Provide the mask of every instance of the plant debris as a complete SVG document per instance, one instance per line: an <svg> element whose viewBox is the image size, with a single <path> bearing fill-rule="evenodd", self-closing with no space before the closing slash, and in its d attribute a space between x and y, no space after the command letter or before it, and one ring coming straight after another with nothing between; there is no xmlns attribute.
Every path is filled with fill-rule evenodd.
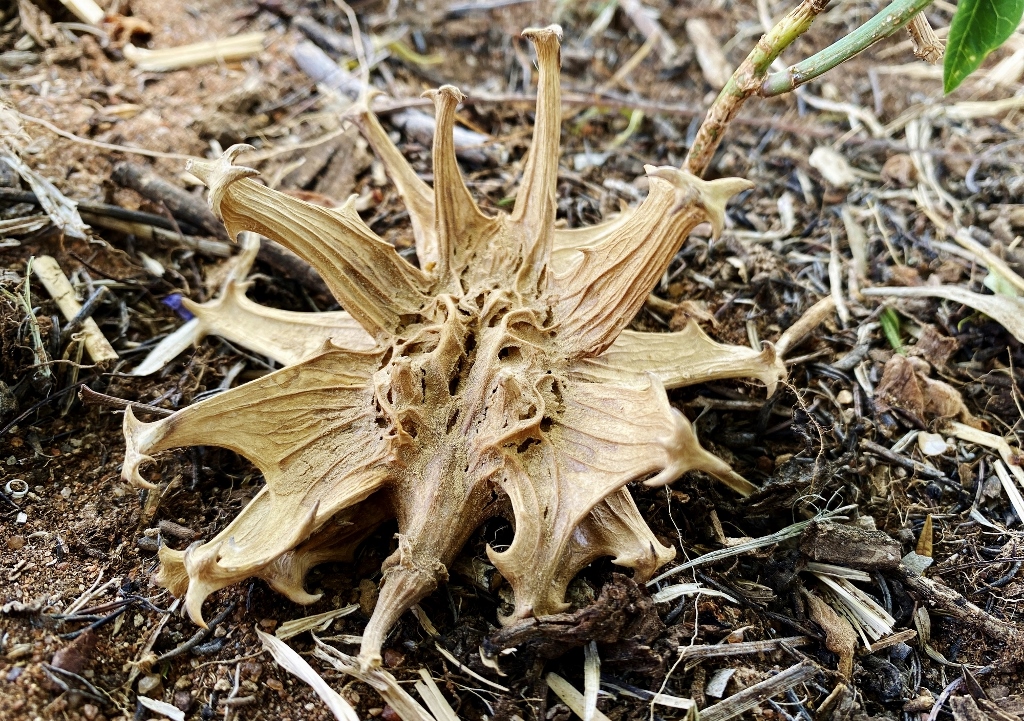
<svg viewBox="0 0 1024 721"><path fill-rule="evenodd" d="M789 69L859 26L879 5L804 2L688 5L660 0L584 3L286 0L71 2L18 1L0 9L0 712L6 721L156 718L328 721L333 710L265 650L259 633L280 639L357 718L569 720L575 713L546 683L557 675L575 692L581 715L624 721L689 717L787 719L1019 718L1024 711L1020 666L1024 469L1020 447L1024 278L1020 83L1024 52L1018 33L955 93L943 97L941 70L916 58L943 40L953 6L934 3L903 31L786 96L746 101L713 144L702 121L718 86L793 9L818 19L777 58ZM161 559L220 538L225 562L236 557L226 537L280 485L243 455L218 447L231 433L209 430L137 467L147 489L123 482L125 408L145 429L266 387L324 357L374 357L386 345L394 350L360 376L363 425L332 457L374 456L385 432L411 471L334 515L321 498L310 538L262 569L236 567L202 606L209 628L196 629L178 598L149 582ZM426 386L465 419L472 373L508 375L531 398L535 366L557 377L563 401L577 388L618 386L638 352L656 380L631 369L626 387L644 397L594 450L578 498L559 493L551 519L526 528L505 489L550 492L552 484L485 482L472 519L401 511L395 500L431 502L425 458L446 459L481 435L450 433L437 404L405 403L444 332L460 362ZM579 352L613 342L572 376L550 347L585 335L583 324L551 340L545 304L505 268L509 235L453 229L467 208L476 223L509 222L538 156L547 160L543 221L519 239L552 238L546 283L611 257L594 249L595 234L704 214L651 211L672 183L643 166L691 167L708 179L749 179L719 217L674 240L646 236L620 254L627 271L587 276L606 288L578 305L617 326ZM377 642L367 621L391 613L382 566L422 536L410 518L445 541L435 586ZM211 170L234 144L252 145L232 163L260 174L222 186L220 209L233 230L254 220L240 208L258 195L261 220L278 222L298 209L318 227L303 258L274 241L270 225L230 237L186 161ZM748 484L746 497L696 471L663 486L644 486L675 454L663 446L679 411L708 455ZM529 402L513 407L509 397L484 403L515 427L506 445L498 428L492 458L536 472L539 450L564 448L556 424L532 431ZM523 26L561 24L559 124L545 124L536 110L539 67ZM139 70L127 55L168 52L259 35L240 61L214 51L178 70ZM764 356L768 340L776 352L768 374L745 378L692 362L708 355ZM323 231L374 249L355 275L330 271ZM264 455L280 424L253 403L230 418ZM505 574L565 567L532 616L523 616L524 582ZM261 531L275 553L307 530L302 513ZM632 519L621 556L593 531L625 513ZM288 559L304 606L276 593L265 581ZM486 286L494 308L507 308L493 329L482 322L469 286ZM509 330L508 352L485 364L481 337ZM560 154L537 152L529 127L548 127ZM604 445L638 448L642 465L620 466ZM765 67L753 95L794 79ZM449 317L468 319L477 345L467 352ZM56 299L37 275L49 265L66 281ZM633 478L573 525L586 500ZM102 338L115 355L94 361L85 338ZM334 296L368 279L386 279L369 294ZM361 645L379 645L380 666L366 669ZM455 251L443 274L439 222ZM657 443L631 429L661 418ZM419 324L418 347L390 342ZM463 90L436 97L419 95L449 81ZM541 386L545 412L557 407L554 387ZM404 277L421 290L410 314ZM394 326L377 310L399 307Z"/></svg>

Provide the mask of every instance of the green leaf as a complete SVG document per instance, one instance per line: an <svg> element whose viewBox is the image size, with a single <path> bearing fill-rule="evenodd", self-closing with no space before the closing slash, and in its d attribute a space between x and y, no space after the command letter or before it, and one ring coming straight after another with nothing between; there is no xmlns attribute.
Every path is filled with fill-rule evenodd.
<svg viewBox="0 0 1024 721"><path fill-rule="evenodd" d="M879 318L883 332L892 348L901 355L905 355L901 338L900 327L901 324L899 316L894 309L888 307L884 309Z"/></svg>
<svg viewBox="0 0 1024 721"><path fill-rule="evenodd" d="M976 70L990 53L1002 45L1014 31L1024 15L1024 0L960 0L950 26L944 61L944 91L948 94L958 87L967 76Z"/></svg>

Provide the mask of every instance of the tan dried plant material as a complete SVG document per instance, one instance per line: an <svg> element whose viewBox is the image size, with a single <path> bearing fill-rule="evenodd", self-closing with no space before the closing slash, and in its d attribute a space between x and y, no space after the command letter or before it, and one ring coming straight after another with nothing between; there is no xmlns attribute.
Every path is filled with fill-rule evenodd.
<svg viewBox="0 0 1024 721"><path fill-rule="evenodd" d="M288 366L278 372L210 398L154 423L142 423L126 411L124 479L147 487L138 470L160 451L197 444L216 445L241 453L261 468L267 485L217 537L181 551L162 548L156 581L184 598L188 613L201 625L203 599L218 589L254 576L301 604L317 599L302 588L306 571L318 562L350 556L355 543L386 518L398 518L397 550L384 562L379 599L362 637L361 663L374 667L387 632L401 615L444 581L459 550L482 521L503 514L515 524L514 540L506 550L488 548L489 559L514 589L515 607L505 622L564 611L566 587L578 571L598 557L609 556L644 580L675 555L648 528L625 485L635 480L664 485L690 470L703 470L743 494L755 488L700 445L688 420L669 404L665 389L718 378L756 378L773 390L786 371L769 344L762 352L714 343L693 321L676 334L625 331L693 227L707 220L720 233L728 198L751 184L734 178L707 182L673 167L647 167L651 191L639 208L593 228L563 231L554 229L560 133L559 27L524 31L536 48L540 73L534 139L513 211L492 217L480 211L460 177L451 134L461 93L450 85L431 92L436 112L432 188L419 179L362 100L350 114L384 164L409 210L420 267L410 264L365 225L351 203L328 210L271 190L254 179L256 171L232 164L242 147L234 146L217 162L195 162L190 170L210 187L210 204L234 238L246 229L277 240L315 267L346 312L311 314L266 309L244 298L245 284L231 280L219 300L192 309L202 321L202 333L221 333Z"/></svg>
<svg viewBox="0 0 1024 721"><path fill-rule="evenodd" d="M886 363L875 394L875 406L881 412L897 409L914 418L919 425L923 426L936 419L959 421L980 430L988 430L988 423L970 413L960 392L944 381L929 378L930 366L924 359L895 354Z"/></svg>
<svg viewBox="0 0 1024 721"><path fill-rule="evenodd" d="M848 679L852 677L854 657L858 635L849 620L842 616L824 600L812 592L805 591L804 595L807 601L811 619L821 627L826 635L825 646L839 657L838 670L843 677Z"/></svg>

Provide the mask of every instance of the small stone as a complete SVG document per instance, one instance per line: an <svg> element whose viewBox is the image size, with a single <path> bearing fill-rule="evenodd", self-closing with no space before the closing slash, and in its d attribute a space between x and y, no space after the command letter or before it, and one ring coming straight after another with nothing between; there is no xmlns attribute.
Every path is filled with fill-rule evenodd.
<svg viewBox="0 0 1024 721"><path fill-rule="evenodd" d="M277 620L268 618L264 618L259 621L259 625L263 628L268 630L272 630L277 627L278 622Z"/></svg>
<svg viewBox="0 0 1024 721"><path fill-rule="evenodd" d="M269 678L264 682L267 687L279 693L283 692L284 687L282 682L276 678Z"/></svg>
<svg viewBox="0 0 1024 721"><path fill-rule="evenodd" d="M837 401L842 405L848 405L853 403L854 399L853 394L847 389L842 389L837 395Z"/></svg>
<svg viewBox="0 0 1024 721"><path fill-rule="evenodd" d="M258 681L263 671L263 665L254 661L247 661L242 664L240 670L242 678L251 681Z"/></svg>
<svg viewBox="0 0 1024 721"><path fill-rule="evenodd" d="M13 535L8 538L7 543L8 547L12 550L16 551L22 549L26 544L26 540L24 536L18 535Z"/></svg>
<svg viewBox="0 0 1024 721"><path fill-rule="evenodd" d="M83 633L66 646L55 653L52 658L51 665L57 668L76 674L82 674L86 661L90 656L95 646L96 640L96 634L91 630Z"/></svg>
<svg viewBox="0 0 1024 721"><path fill-rule="evenodd" d="M386 705L381 712L380 717L383 721L401 721L401 717L399 715L390 705Z"/></svg>
<svg viewBox="0 0 1024 721"><path fill-rule="evenodd" d="M174 692L173 701L173 705L180 710L187 714L192 704L192 696L188 691L182 690Z"/></svg>
<svg viewBox="0 0 1024 721"><path fill-rule="evenodd" d="M918 446L923 454L929 456L936 456L945 454L950 450L949 446L941 435L922 431L918 436Z"/></svg>
<svg viewBox="0 0 1024 721"><path fill-rule="evenodd" d="M903 556L902 563L913 572L920 575L934 563L934 559L930 557L917 554L918 553L912 551Z"/></svg>
<svg viewBox="0 0 1024 721"><path fill-rule="evenodd" d="M345 699L351 705L355 707L359 706L361 701L361 697L358 692L350 687L347 687L342 689L341 693Z"/></svg>
<svg viewBox="0 0 1024 721"><path fill-rule="evenodd" d="M86 703L82 707L81 712L84 717L89 721L94 721L99 713L99 708L91 704Z"/></svg>
<svg viewBox="0 0 1024 721"><path fill-rule="evenodd" d="M404 654L390 648L383 650L383 661L386 667L391 668L396 668L404 664L405 658Z"/></svg>
<svg viewBox="0 0 1024 721"><path fill-rule="evenodd" d="M158 674L149 674L139 679L137 689L138 695L154 698L157 698L162 695L163 688L162 683L162 677Z"/></svg>

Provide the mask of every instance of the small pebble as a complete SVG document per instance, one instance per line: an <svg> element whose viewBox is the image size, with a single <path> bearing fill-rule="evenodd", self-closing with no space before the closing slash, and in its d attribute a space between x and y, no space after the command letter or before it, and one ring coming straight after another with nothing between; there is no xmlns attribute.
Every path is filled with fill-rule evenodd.
<svg viewBox="0 0 1024 721"><path fill-rule="evenodd" d="M388 705L383 708L380 717L383 721L401 721L401 717L394 710L390 705Z"/></svg>
<svg viewBox="0 0 1024 721"><path fill-rule="evenodd" d="M12 550L19 550L23 548L26 544L26 540L23 536L19 535L13 535L8 538L7 543L8 547Z"/></svg>
<svg viewBox="0 0 1024 721"><path fill-rule="evenodd" d="M183 712L187 714L192 704L192 698L190 692L183 690L179 690L174 693L173 700L173 705Z"/></svg>
<svg viewBox="0 0 1024 721"><path fill-rule="evenodd" d="M240 671L243 679L254 681L258 681L263 670L262 664L254 661L247 661L242 663Z"/></svg>
<svg viewBox="0 0 1024 721"><path fill-rule="evenodd" d="M139 695L154 698L159 698L162 694L162 680L160 674L149 674L141 678L138 682L137 690Z"/></svg>
<svg viewBox="0 0 1024 721"><path fill-rule="evenodd" d="M384 650L383 655L383 661L386 667L391 668L396 668L402 666L405 660L405 655L393 649L389 648Z"/></svg>
<svg viewBox="0 0 1024 721"><path fill-rule="evenodd" d="M97 716L100 710L94 705L88 703L83 705L81 711L83 716L89 721L93 721Z"/></svg>

